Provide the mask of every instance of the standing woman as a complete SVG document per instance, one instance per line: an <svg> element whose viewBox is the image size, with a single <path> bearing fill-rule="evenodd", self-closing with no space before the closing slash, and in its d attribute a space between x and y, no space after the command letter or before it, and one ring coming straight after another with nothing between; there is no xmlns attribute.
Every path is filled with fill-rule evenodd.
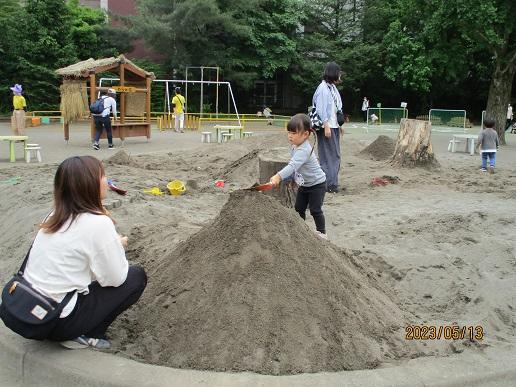
<svg viewBox="0 0 516 387"><path fill-rule="evenodd" d="M331 62L326 65L322 81L313 95L312 104L316 109L318 115L323 123L323 129L317 131L318 152L320 164L327 177L327 192L335 193L339 192L338 176L340 168L341 155L340 146L340 126L337 117L338 111L342 117L342 101L339 93L335 85L340 82L341 71L339 66L335 62Z"/></svg>
<svg viewBox="0 0 516 387"><path fill-rule="evenodd" d="M25 123L25 115L26 101L22 94L22 85L16 84L9 89L14 93L13 100L13 114L11 120L11 125L14 135L19 136L24 135Z"/></svg>
<svg viewBox="0 0 516 387"><path fill-rule="evenodd" d="M69 292L74 292L72 297L64 307L57 323L46 339L62 342L63 346L71 349L91 347L104 350L111 346L105 334L111 323L124 311L139 299L146 286L147 278L143 268L136 266L129 266L125 254L128 239L118 234L113 220L101 204L107 194L108 186L102 163L91 155L65 159L58 168L54 180L54 208L51 214L42 224L32 246L25 270L24 277L34 289L58 302L62 301Z"/></svg>

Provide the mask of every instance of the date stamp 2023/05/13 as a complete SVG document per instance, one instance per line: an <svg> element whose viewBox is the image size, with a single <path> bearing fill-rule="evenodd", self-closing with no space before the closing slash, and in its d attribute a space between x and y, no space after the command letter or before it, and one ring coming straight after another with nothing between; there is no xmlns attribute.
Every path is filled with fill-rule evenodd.
<svg viewBox="0 0 516 387"><path fill-rule="evenodd" d="M484 331L483 327L479 325L475 326L471 325L470 326L448 325L442 325L438 326L434 325L408 325L405 329L405 340L459 340L468 339L472 341L481 341L484 337Z"/></svg>

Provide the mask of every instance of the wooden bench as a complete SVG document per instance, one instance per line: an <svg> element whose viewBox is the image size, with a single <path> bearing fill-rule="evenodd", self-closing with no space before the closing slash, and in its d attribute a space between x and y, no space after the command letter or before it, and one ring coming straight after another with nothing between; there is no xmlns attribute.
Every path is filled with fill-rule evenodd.
<svg viewBox="0 0 516 387"><path fill-rule="evenodd" d="M471 122L466 118L465 120L464 117L452 117L449 122L448 125L454 127L464 127L471 128L472 126Z"/></svg>
<svg viewBox="0 0 516 387"><path fill-rule="evenodd" d="M117 138L121 139L122 143L128 137L133 137L144 136L150 139L151 135L151 123L141 122L122 123L116 122L112 124L112 132L113 138ZM106 139L107 137L105 130L103 130L100 138ZM93 129L92 134L92 141L93 141L95 133L94 127Z"/></svg>
<svg viewBox="0 0 516 387"><path fill-rule="evenodd" d="M431 121L432 125L443 125L443 123L441 117L436 116L432 116L432 120ZM419 115L421 116L417 116L416 119L419 120L429 121L429 115Z"/></svg>

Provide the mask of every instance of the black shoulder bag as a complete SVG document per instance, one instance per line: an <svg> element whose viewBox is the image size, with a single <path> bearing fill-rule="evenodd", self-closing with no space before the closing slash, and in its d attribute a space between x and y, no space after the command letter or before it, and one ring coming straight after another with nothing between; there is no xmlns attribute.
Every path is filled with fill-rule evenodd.
<svg viewBox="0 0 516 387"><path fill-rule="evenodd" d="M32 244L19 270L4 287L1 295L0 316L6 326L16 333L28 339L43 340L49 337L50 334L56 325L62 311L74 294L75 290L68 292L60 304L52 299L43 295L32 287L30 283L23 278L24 272L32 246Z"/></svg>

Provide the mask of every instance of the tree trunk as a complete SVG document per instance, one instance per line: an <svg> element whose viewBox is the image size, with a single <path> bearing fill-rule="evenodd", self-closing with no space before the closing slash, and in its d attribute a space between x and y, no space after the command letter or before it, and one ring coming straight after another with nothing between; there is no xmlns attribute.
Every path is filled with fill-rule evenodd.
<svg viewBox="0 0 516 387"><path fill-rule="evenodd" d="M285 148L274 148L268 151L265 151L259 154L259 178L260 184L266 183L270 181L270 178L287 165L289 158L289 151ZM263 191L265 194L270 195L276 198L285 206L290 208L294 207L297 190L297 186L292 181L284 182L282 181L279 186L271 190Z"/></svg>
<svg viewBox="0 0 516 387"><path fill-rule="evenodd" d="M504 145L506 144L504 131L506 123L507 114L507 110L511 95L513 82L516 70L516 66L512 65L506 66L505 70L502 69L503 64L498 61L495 68L490 85L486 111L485 117L489 117L495 119L495 127L499 136L500 143Z"/></svg>
<svg viewBox="0 0 516 387"><path fill-rule="evenodd" d="M434 167L439 165L433 153L431 141L431 124L427 121L411 119L401 119L400 128L394 153L391 161L391 165L405 167L405 166L412 167L420 166L427 167Z"/></svg>

